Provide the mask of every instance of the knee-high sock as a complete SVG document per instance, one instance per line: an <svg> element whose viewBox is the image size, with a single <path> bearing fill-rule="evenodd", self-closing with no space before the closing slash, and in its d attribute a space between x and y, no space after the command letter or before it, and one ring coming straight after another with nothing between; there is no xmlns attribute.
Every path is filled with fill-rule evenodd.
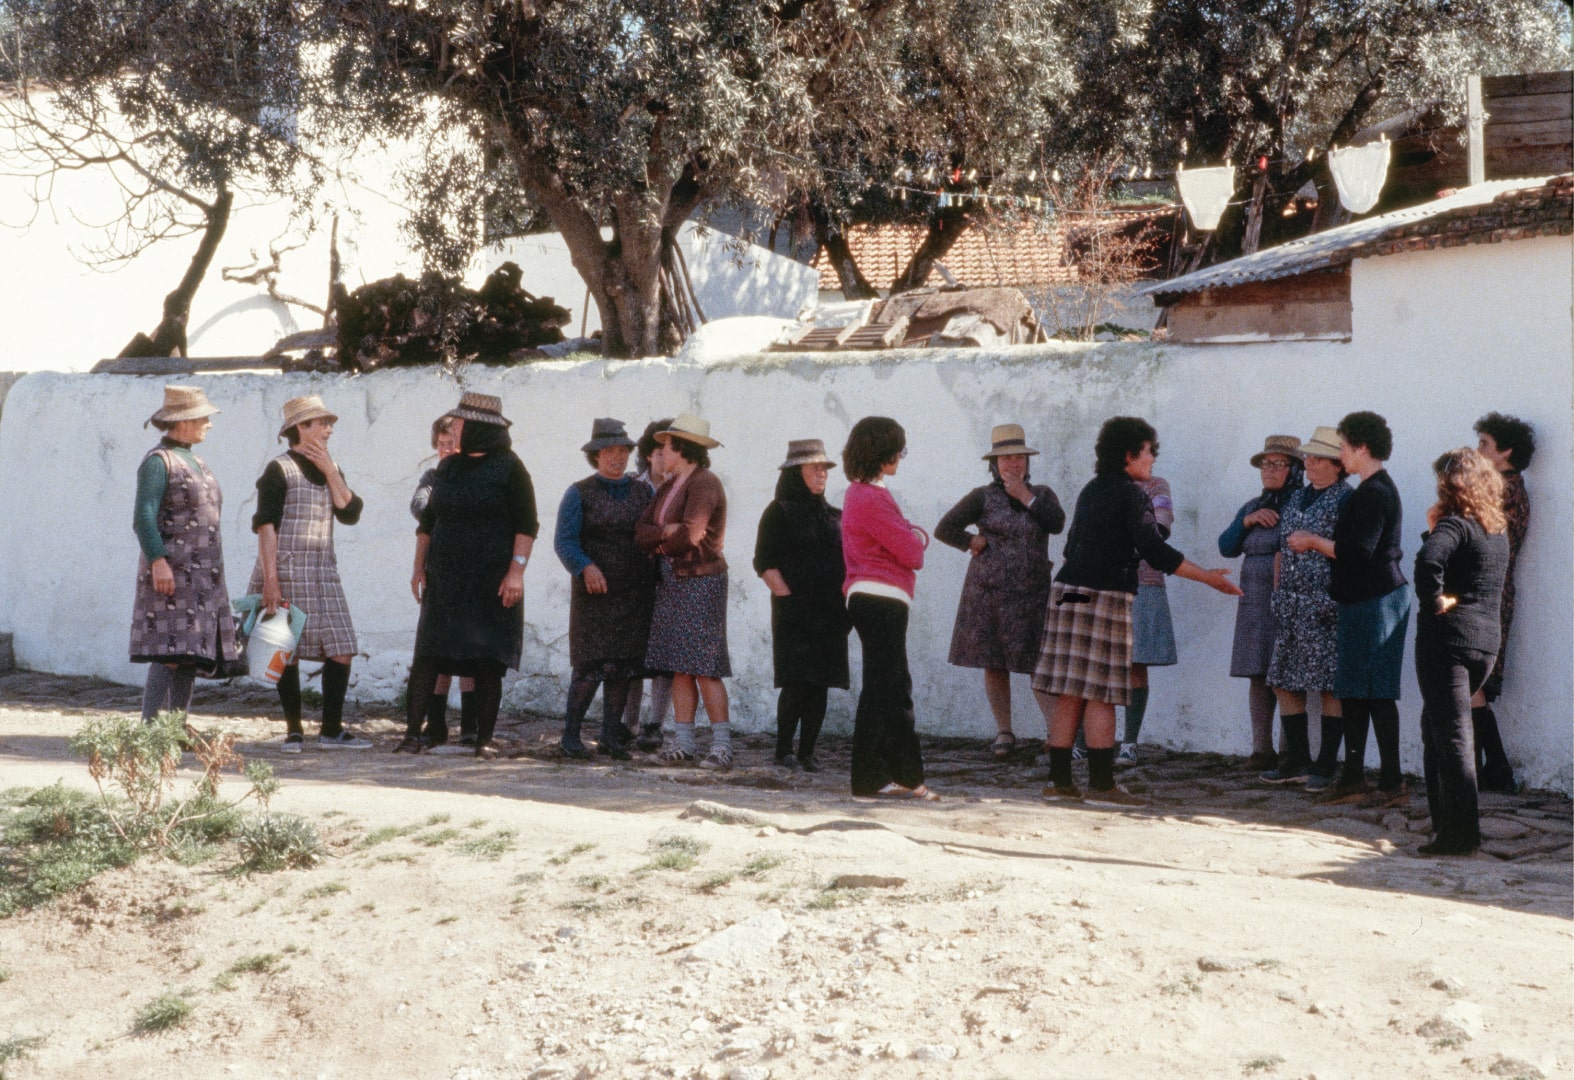
<svg viewBox="0 0 1574 1080"><path fill-rule="evenodd" d="M1365 698L1341 699L1345 748L1345 763L1339 784L1346 787L1358 787L1364 783L1364 758L1371 714L1370 704Z"/></svg>
<svg viewBox="0 0 1574 1080"><path fill-rule="evenodd" d="M803 683L789 683L779 689L776 720L776 757L780 758L793 753L793 742L803 710Z"/></svg>
<svg viewBox="0 0 1574 1080"><path fill-rule="evenodd" d="M1400 758L1400 725L1397 703L1387 698L1372 701L1372 727L1380 758L1379 789L1391 792L1399 787L1403 780Z"/></svg>
<svg viewBox="0 0 1574 1080"><path fill-rule="evenodd" d="M500 707L503 667L499 665L474 676L476 724L476 741L478 747L486 746L492 741Z"/></svg>
<svg viewBox="0 0 1574 1080"><path fill-rule="evenodd" d="M170 710L170 690L174 674L173 670L164 664L153 662L148 665L142 702L141 719L145 722L152 721L161 713Z"/></svg>
<svg viewBox="0 0 1574 1080"><path fill-rule="evenodd" d="M1343 739L1344 721L1342 716L1330 715L1322 715L1320 722L1320 739L1318 756L1312 770L1314 774L1323 777L1333 777L1338 764L1338 752Z"/></svg>
<svg viewBox="0 0 1574 1080"><path fill-rule="evenodd" d="M1252 733L1253 753L1273 754L1273 719L1277 702L1275 694L1262 677L1252 677L1249 686L1249 705Z"/></svg>
<svg viewBox="0 0 1574 1080"><path fill-rule="evenodd" d="M285 717L288 733L292 735L300 735L302 731L301 719L302 701L298 664L292 664L285 668L277 683L277 691Z"/></svg>
<svg viewBox="0 0 1574 1080"><path fill-rule="evenodd" d="M406 738L417 739L421 738L422 724L428 713L438 676L437 665L434 659L418 656L412 662L406 691L407 709L407 721Z"/></svg>
<svg viewBox="0 0 1574 1080"><path fill-rule="evenodd" d="M812 757L826 714L828 699L828 687L808 687L809 692L801 714L798 753L800 760Z"/></svg>
<svg viewBox="0 0 1574 1080"><path fill-rule="evenodd" d="M343 710L352 666L329 660L324 663L321 676L323 701L320 734L332 737L342 733Z"/></svg>
<svg viewBox="0 0 1574 1080"><path fill-rule="evenodd" d="M1125 710L1123 742L1135 744L1139 741L1140 732L1149 698L1149 687L1137 687L1130 690L1130 701Z"/></svg>
<svg viewBox="0 0 1574 1080"><path fill-rule="evenodd" d="M628 740L629 732L624 720L628 700L634 680L629 678L612 678L604 680L602 685L603 701L603 718L600 739L620 745Z"/></svg>

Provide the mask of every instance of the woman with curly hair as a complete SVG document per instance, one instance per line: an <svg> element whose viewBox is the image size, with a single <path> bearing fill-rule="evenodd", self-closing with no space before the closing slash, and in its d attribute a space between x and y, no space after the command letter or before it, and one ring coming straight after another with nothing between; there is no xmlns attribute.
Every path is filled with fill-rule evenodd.
<svg viewBox="0 0 1574 1080"><path fill-rule="evenodd" d="M1472 700L1472 714L1478 757L1478 780L1482 790L1513 793L1517 788L1512 766L1507 757L1491 703L1497 699L1501 691L1509 633L1515 609L1515 569L1519 551L1527 532L1530 518L1530 502L1521 471L1529 465L1536 449L1534 427L1516 417L1490 412L1473 425L1478 437L1478 450L1495 466L1504 481L1504 507L1509 548L1509 560L1503 592L1501 620L1502 639L1492 672Z"/></svg>
<svg viewBox="0 0 1574 1080"><path fill-rule="evenodd" d="M1404 797L1397 705L1409 617L1408 584L1401 568L1402 505L1398 491L1383 465L1392 452L1392 434L1385 419L1372 411L1356 411L1345 416L1337 427L1341 466L1361 482L1342 507L1331 539L1302 529L1290 535L1285 543L1296 554L1314 549L1332 561L1329 593L1339 605L1337 632L1337 671L1334 690L1341 702L1346 752L1344 768L1333 795L1338 801L1365 793L1364 756L1369 728L1375 735L1381 762L1378 790L1391 801Z"/></svg>
<svg viewBox="0 0 1574 1080"><path fill-rule="evenodd" d="M1475 749L1470 700L1488 676L1501 640L1500 606L1510 553L1503 502L1503 480L1489 459L1475 450L1464 448L1446 452L1434 462L1438 500L1427 512L1428 529L1415 561L1414 574L1418 608L1415 668L1423 700L1421 719L1427 797L1435 839L1418 849L1425 855L1472 855L1480 846Z"/></svg>

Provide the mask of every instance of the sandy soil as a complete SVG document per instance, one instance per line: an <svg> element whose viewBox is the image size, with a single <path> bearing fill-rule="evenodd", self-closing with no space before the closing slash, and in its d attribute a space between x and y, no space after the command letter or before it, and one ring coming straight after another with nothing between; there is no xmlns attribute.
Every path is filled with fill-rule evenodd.
<svg viewBox="0 0 1574 1080"><path fill-rule="evenodd" d="M226 866L147 862L103 877L54 905L0 922L0 1039L43 1037L29 1057L3 1065L5 1077L702 1077L753 1080L794 1077L1545 1077L1574 1075L1574 955L1569 800L1549 793L1488 797L1489 852L1468 860L1424 860L1425 799L1399 807L1321 806L1303 793L1251 786L1240 759L1151 751L1123 780L1152 804L1130 813L1041 804L1030 752L999 766L978 743L938 742L926 746L940 805L876 804L846 796L846 747L832 741L818 777L772 769L764 741L745 742L738 770L723 776L635 764L567 764L551 755L551 725L535 719L506 725L501 759L391 756L399 724L372 711L353 722L379 744L374 753L281 755L267 696L203 690L193 713L242 734L243 751L272 761L285 785L274 805L316 821L333 856L313 870L236 877ZM90 784L64 743L86 715L132 708L134 692L87 680L21 674L0 678L0 785ZM183 1026L154 1036L132 1034L136 1011L165 991L190 991L196 1008ZM224 976L238 960L270 954L271 969Z"/></svg>

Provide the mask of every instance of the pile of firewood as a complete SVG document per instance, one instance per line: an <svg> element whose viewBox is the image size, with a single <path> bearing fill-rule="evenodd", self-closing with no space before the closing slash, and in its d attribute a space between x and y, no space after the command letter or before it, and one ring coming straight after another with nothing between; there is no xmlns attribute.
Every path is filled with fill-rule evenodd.
<svg viewBox="0 0 1574 1080"><path fill-rule="evenodd" d="M550 297L536 297L520 287L521 269L507 261L490 275L479 291L468 289L455 279L428 272L415 282L401 275L367 284L352 292L336 285L334 303L338 327L338 357L342 368L368 372L386 365L492 363L534 357L534 347L564 341L561 328L570 322L570 312Z"/></svg>

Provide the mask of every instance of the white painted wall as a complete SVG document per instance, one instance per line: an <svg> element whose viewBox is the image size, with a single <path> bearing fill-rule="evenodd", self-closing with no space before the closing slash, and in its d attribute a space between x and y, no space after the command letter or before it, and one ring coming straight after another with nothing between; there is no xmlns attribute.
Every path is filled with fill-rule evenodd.
<svg viewBox="0 0 1574 1080"><path fill-rule="evenodd" d="M759 731L773 724L767 592L749 570L754 531L788 438L820 437L836 448L861 415L892 414L907 426L911 452L891 487L911 518L929 527L986 473L980 460L992 424L1017 419L1041 451L1033 471L1070 505L1091 474L1093 438L1102 419L1120 413L1147 415L1160 430L1160 470L1176 493L1175 544L1203 565L1218 565L1215 539L1258 482L1247 460L1270 432L1306 435L1357 407L1382 411L1395 429L1393 472L1407 507L1406 555L1413 554L1433 490L1427 463L1441 450L1470 442L1472 420L1494 407L1536 422L1543 447L1527 477L1537 509L1520 572L1521 607L1512 642L1517 657L1500 715L1517 768L1528 782L1570 789L1570 690L1574 661L1569 614L1574 554L1570 524L1571 391L1568 245L1529 243L1463 250L1459 274L1436 271L1421 255L1358 263L1355 343L1227 346L1051 345L980 351L753 357L696 367L655 360L469 370L465 387L502 396L521 456L535 477L546 538L563 488L587 472L579 451L594 416L614 415L639 428L652 416L698 411L726 445L712 456L730 497L732 691L738 723ZM34 668L138 682L142 673L124 661L136 550L128 525L136 467L153 436L139 426L161 399L160 380L38 373L15 384L0 424L0 474L9 511L0 522L0 630L14 630L19 663ZM296 393L321 392L341 416L334 445L343 467L368 506L360 525L339 531L339 555L366 656L356 665L356 695L392 698L407 666L417 611L407 588L413 529L406 502L426 456L428 422L455 401L459 387L433 373L404 370L359 377L229 375L200 380L223 410L203 453L229 493L224 522L232 590L242 588L255 552L248 526L257 474L274 452L279 404ZM1244 683L1227 677L1234 603L1191 582L1171 584L1182 664L1155 671L1146 738L1179 748L1244 753L1250 748ZM910 640L920 727L929 732L983 737L992 730L978 672L950 668L945 659L966 557L936 546L920 576ZM509 683L509 706L557 711L566 682L567 575L542 546L527 575L527 646L523 673ZM1402 705L1405 763L1419 771L1418 690L1407 674ZM1042 732L1024 678L1016 678L1018 733ZM1473 306L1490 276L1514 305ZM852 696L833 694L831 725L849 727ZM1403 296L1423 331L1409 332L1393 311ZM845 482L833 472L831 497L838 502ZM1487 358L1502 334L1511 346Z"/></svg>

